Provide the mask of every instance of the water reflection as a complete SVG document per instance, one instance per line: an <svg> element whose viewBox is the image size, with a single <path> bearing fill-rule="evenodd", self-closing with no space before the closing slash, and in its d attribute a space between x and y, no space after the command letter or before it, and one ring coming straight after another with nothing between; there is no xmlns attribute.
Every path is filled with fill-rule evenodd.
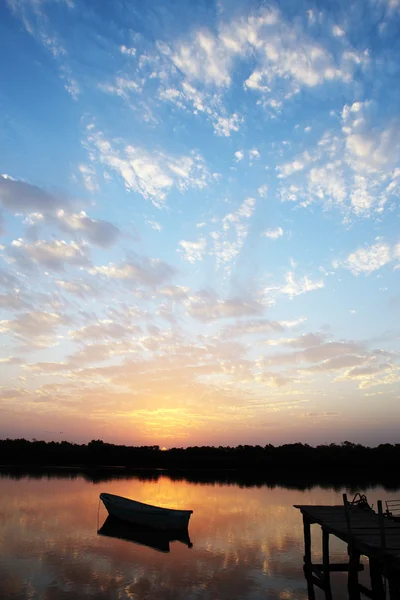
<svg viewBox="0 0 400 600"><path fill-rule="evenodd" d="M197 484L182 480L174 481L162 474L154 478L115 479L106 485L86 481L82 478L0 478L0 599L63 600L68 598L125 599L197 599L305 600L308 596L303 570L303 533L301 516L292 504L332 504L341 502L342 488L337 490L315 487L309 490L292 490L279 487L241 487L230 484ZM129 543L117 535L97 535L98 496L102 490L143 502L174 508L192 507L194 511L190 523L190 538L168 542L170 553L155 552L154 547L136 539L136 543ZM332 575L333 597L339 600L347 598L346 574L336 573ZM346 547L338 540L331 540L331 559L343 562L347 559ZM321 550L319 536L313 535L314 560L320 560ZM367 493L371 502L389 495L379 488ZM106 517L105 509L100 506L100 524ZM316 598L323 598L323 593L316 590ZM191 541L195 545L188 551Z"/></svg>
<svg viewBox="0 0 400 600"><path fill-rule="evenodd" d="M191 549L193 545L190 540L188 529L172 530L159 530L148 527L130 524L109 516L98 531L99 535L110 537L132 542L141 545L147 546L154 549L166 553L170 551L170 543L176 541L181 542Z"/></svg>

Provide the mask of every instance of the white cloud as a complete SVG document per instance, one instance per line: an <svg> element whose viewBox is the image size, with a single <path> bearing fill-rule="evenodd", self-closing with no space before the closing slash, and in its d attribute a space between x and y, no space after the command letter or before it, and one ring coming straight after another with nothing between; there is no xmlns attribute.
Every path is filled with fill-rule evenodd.
<svg viewBox="0 0 400 600"><path fill-rule="evenodd" d="M314 290L322 289L324 286L324 282L322 279L318 280L312 280L309 276L297 277L293 271L288 271L285 276L285 283L275 285L267 286L263 292L265 300L267 301L277 295L286 295L292 298Z"/></svg>
<svg viewBox="0 0 400 600"><path fill-rule="evenodd" d="M94 168L90 165L80 164L78 167L85 185L86 189L91 193L97 192L99 190L99 186L95 178L96 173Z"/></svg>
<svg viewBox="0 0 400 600"><path fill-rule="evenodd" d="M325 208L338 207L345 216L348 221L355 216L364 218L381 214L389 198L397 193L400 174L397 167L400 156L400 125L396 121L378 130L373 124L373 112L376 106L372 103L367 101L345 105L342 111L342 131L335 135L329 130L322 136L314 149L309 152L304 152L293 159L277 167L279 179L293 178L294 183L282 185L279 192L282 200L288 200L297 202L304 207L319 201Z"/></svg>
<svg viewBox="0 0 400 600"><path fill-rule="evenodd" d="M151 226L151 227L157 231L161 232L162 230L162 226L156 221L151 220L147 220L146 223Z"/></svg>
<svg viewBox="0 0 400 600"><path fill-rule="evenodd" d="M114 84L108 84L102 83L98 85L99 89L105 92L110 94L114 94L126 100L128 100L132 92L141 92L142 88L139 84L136 79L129 79L125 77L119 76L115 78Z"/></svg>
<svg viewBox="0 0 400 600"><path fill-rule="evenodd" d="M260 152L255 148L254 148L249 151L249 155L250 161L255 160L257 160L261 158Z"/></svg>
<svg viewBox="0 0 400 600"><path fill-rule="evenodd" d="M237 162L241 161L244 157L244 154L242 150L239 150L234 153L235 158L236 162Z"/></svg>
<svg viewBox="0 0 400 600"><path fill-rule="evenodd" d="M135 334L141 333L142 329L138 326L125 327L127 326L110 320L100 320L100 321L83 327L77 330L73 330L69 331L69 337L75 341L85 342L89 340L94 341L122 339L128 336L130 337Z"/></svg>
<svg viewBox="0 0 400 600"><path fill-rule="evenodd" d="M142 148L124 144L123 149L117 149L99 133L90 133L88 139L89 145L98 155L99 159L102 164L118 173L124 181L126 188L135 192L152 201L156 206L160 207L172 187L177 187L182 193L191 188L205 188L208 182L209 175L203 159L199 154L193 152L190 156L173 157L159 151L151 153Z"/></svg>
<svg viewBox="0 0 400 600"><path fill-rule="evenodd" d="M332 29L332 34L336 37L342 37L345 35L345 31L340 27L338 25L334 25Z"/></svg>
<svg viewBox="0 0 400 600"><path fill-rule="evenodd" d="M278 239L278 238L283 236L284 232L282 228L280 227L278 227L274 229L270 229L262 233L262 235L271 239Z"/></svg>
<svg viewBox="0 0 400 600"><path fill-rule="evenodd" d="M159 93L159 99L170 102L179 108L197 115L201 114L205 115L212 124L215 133L220 136L229 137L231 133L239 131L240 127L243 122L243 118L239 114L235 113L229 114L224 105L221 95L198 90L191 84L187 81L183 81L179 84L176 84L177 87L172 87L162 88Z"/></svg>
<svg viewBox="0 0 400 600"><path fill-rule="evenodd" d="M228 271L233 261L238 257L249 232L249 221L253 214L256 206L256 200L250 197L245 199L238 209L234 212L229 213L222 218L221 223L221 230L211 231L212 247L210 254L215 256L217 262L217 266L228 265Z"/></svg>
<svg viewBox="0 0 400 600"><path fill-rule="evenodd" d="M265 198L267 196L268 190L268 185L264 184L265 185L260 186L257 191L260 196Z"/></svg>
<svg viewBox="0 0 400 600"><path fill-rule="evenodd" d="M40 240L30 244L22 239L18 239L13 241L10 249L8 253L9 261L16 264L23 269L29 269L36 265L57 271L62 271L66 265L86 267L90 266L90 260L88 256L86 247L73 242L67 242L63 240L58 240L48 241Z"/></svg>
<svg viewBox="0 0 400 600"><path fill-rule="evenodd" d="M234 113L229 117L222 116L220 115L216 117L214 123L214 127L216 134L222 136L229 137L231 133L239 131L241 124L243 120L238 114Z"/></svg>
<svg viewBox="0 0 400 600"><path fill-rule="evenodd" d="M22 313L12 320L4 320L0 321L0 332L13 336L18 340L30 343L33 347L42 347L51 346L55 344L57 340L55 335L58 328L62 325L66 323L66 319L58 314L41 311L31 311L33 312Z"/></svg>
<svg viewBox="0 0 400 600"><path fill-rule="evenodd" d="M56 285L66 292L77 296L85 300L88 296L94 296L98 294L98 290L94 287L86 282L81 280L55 280Z"/></svg>
<svg viewBox="0 0 400 600"><path fill-rule="evenodd" d="M239 318L245 316L259 316L264 312L265 308L262 304L250 299L236 297L225 299L219 298L214 292L206 290L201 290L195 295L189 297L185 302L187 309L189 315L198 320L204 322L228 318Z"/></svg>
<svg viewBox="0 0 400 600"><path fill-rule="evenodd" d="M136 54L136 48L132 47L128 47L124 45L121 45L120 48L121 53L127 55L131 56L135 56Z"/></svg>
<svg viewBox="0 0 400 600"><path fill-rule="evenodd" d="M89 273L93 275L101 275L107 278L120 280L128 282L137 282L150 287L156 286L164 283L172 278L176 274L176 270L170 265L158 258L137 257L137 258L118 265L111 263L109 265L97 266L89 269Z"/></svg>
<svg viewBox="0 0 400 600"><path fill-rule="evenodd" d="M206 251L207 243L205 238L201 238L196 242L192 242L183 240L178 243L183 248L184 258L189 262L193 264L194 262L203 260L204 255Z"/></svg>
<svg viewBox="0 0 400 600"><path fill-rule="evenodd" d="M296 159L291 162L281 165L277 167L278 174L278 178L285 178L292 175L294 173L301 171L305 168L306 162L300 159Z"/></svg>
<svg viewBox="0 0 400 600"><path fill-rule="evenodd" d="M396 258L396 246L392 250L389 245L384 243L377 243L377 244L358 249L352 253L343 261L334 261L332 265L336 268L340 266L349 270L352 274L357 276L362 273L369 274L381 268Z"/></svg>
<svg viewBox="0 0 400 600"><path fill-rule="evenodd" d="M232 60L232 55L216 36L204 29L201 31L195 32L188 42L180 42L172 49L164 44L159 46L162 53L169 57L173 63L175 67L185 74L188 81L202 82L208 85L214 85L218 87L227 86L231 83L230 71Z"/></svg>

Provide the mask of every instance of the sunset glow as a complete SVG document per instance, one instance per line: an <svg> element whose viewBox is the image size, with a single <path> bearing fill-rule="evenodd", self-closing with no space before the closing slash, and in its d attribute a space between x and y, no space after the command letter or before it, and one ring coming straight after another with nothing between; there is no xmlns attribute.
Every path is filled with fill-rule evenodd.
<svg viewBox="0 0 400 600"><path fill-rule="evenodd" d="M400 415L400 227L399 3L387 0L341 3L282 2L268 5L257 2L94 2L90 0L6 0L0 8L0 37L2 41L0 143L0 373L0 436L84 442L96 439L122 444L172 446L342 442L348 439L370 445L400 441L398 426Z"/></svg>

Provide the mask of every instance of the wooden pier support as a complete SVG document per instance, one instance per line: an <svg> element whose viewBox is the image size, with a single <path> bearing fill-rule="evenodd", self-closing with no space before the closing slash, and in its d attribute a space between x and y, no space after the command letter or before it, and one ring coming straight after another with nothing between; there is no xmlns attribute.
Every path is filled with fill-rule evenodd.
<svg viewBox="0 0 400 600"><path fill-rule="evenodd" d="M323 579L325 588L325 592L327 600L331 600L332 598L330 579L330 569L329 546L329 534L326 530L322 529L322 538L323 560Z"/></svg>
<svg viewBox="0 0 400 600"><path fill-rule="evenodd" d="M312 562L311 551L311 522L306 515L303 515L303 519L304 541L304 562L306 566L310 566Z"/></svg>
<svg viewBox="0 0 400 600"><path fill-rule="evenodd" d="M326 600L332 600L331 583L331 572L348 571L348 591L350 600L361 600L361 596L375 600L400 600L400 523L388 520L384 516L381 503L378 503L377 513L367 508L354 508L344 495L344 506L295 506L302 511L304 534L304 570L310 600L315 600L314 585L324 591ZM348 563L330 563L329 535L334 535L348 545ZM320 524L322 532L322 564L312 562L311 524ZM370 588L359 582L359 573L364 567L360 561L361 554L368 557L369 563Z"/></svg>
<svg viewBox="0 0 400 600"><path fill-rule="evenodd" d="M358 574L360 563L360 552L351 545L348 546L349 559L348 580L348 584L349 600L360 600L360 590L358 578Z"/></svg>
<svg viewBox="0 0 400 600"><path fill-rule="evenodd" d="M384 586L383 581L382 571L379 563L376 559L369 557L369 566L371 587L373 596L377 600L386 600L386 594Z"/></svg>

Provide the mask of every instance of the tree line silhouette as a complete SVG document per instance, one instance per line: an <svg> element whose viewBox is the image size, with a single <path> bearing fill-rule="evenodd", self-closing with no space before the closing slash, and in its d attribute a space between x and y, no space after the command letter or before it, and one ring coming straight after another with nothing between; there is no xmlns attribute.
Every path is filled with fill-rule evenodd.
<svg viewBox="0 0 400 600"><path fill-rule="evenodd" d="M319 445L314 447L303 443L284 444L280 446L266 445L239 445L234 447L224 446L199 446L161 450L159 446L131 446L117 445L93 439L89 444L77 444L64 441L59 442L18 439L2 439L0 443L0 465L30 467L46 466L73 467L91 469L118 467L125 470L134 469L180 469L188 471L201 469L214 470L230 469L257 472L262 477L311 474L331 479L345 474L362 475L375 478L387 474L399 479L398 466L400 462L400 444L384 444L374 447L369 447L347 441L340 444Z"/></svg>

